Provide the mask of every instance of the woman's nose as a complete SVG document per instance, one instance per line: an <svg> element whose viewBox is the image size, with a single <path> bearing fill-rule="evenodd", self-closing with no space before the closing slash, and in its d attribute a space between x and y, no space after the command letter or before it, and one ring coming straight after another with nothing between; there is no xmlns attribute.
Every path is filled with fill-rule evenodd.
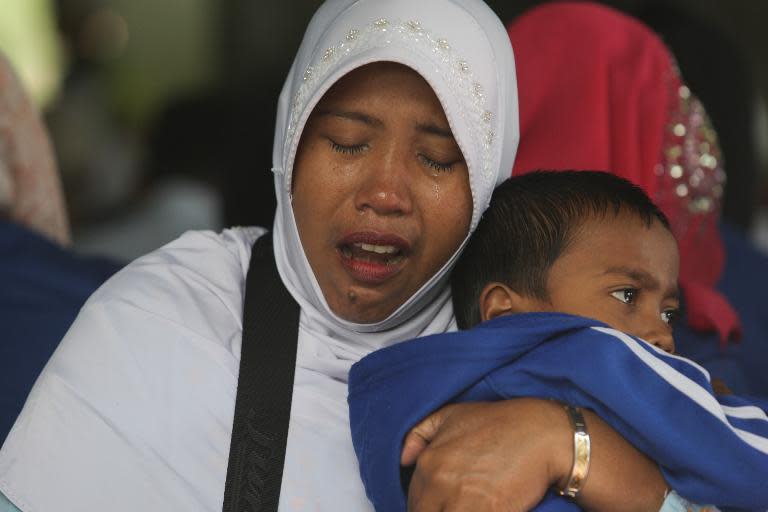
<svg viewBox="0 0 768 512"><path fill-rule="evenodd" d="M359 212L369 209L380 215L406 215L411 213L413 208L413 195L412 184L409 178L409 170L406 162L395 154L388 154L362 171L363 176L355 198L355 205Z"/></svg>

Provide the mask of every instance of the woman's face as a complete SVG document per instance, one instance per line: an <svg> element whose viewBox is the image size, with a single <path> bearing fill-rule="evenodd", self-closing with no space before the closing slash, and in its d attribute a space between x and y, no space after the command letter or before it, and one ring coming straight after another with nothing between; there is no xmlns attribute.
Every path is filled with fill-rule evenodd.
<svg viewBox="0 0 768 512"><path fill-rule="evenodd" d="M305 127L295 160L293 185L293 209L301 241L314 274L331 309L342 318L359 323L373 323L384 319L411 296L448 260L468 233L472 209L472 202L467 166L452 133L440 103L428 83L411 68L392 63L375 63L355 70L336 83L316 106Z"/></svg>

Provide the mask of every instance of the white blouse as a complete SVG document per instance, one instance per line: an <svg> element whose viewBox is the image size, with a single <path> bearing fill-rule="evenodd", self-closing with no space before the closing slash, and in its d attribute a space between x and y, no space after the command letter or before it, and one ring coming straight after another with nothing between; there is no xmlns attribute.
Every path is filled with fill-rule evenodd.
<svg viewBox="0 0 768 512"><path fill-rule="evenodd" d="M229 450L241 345L244 286L252 244L264 231L259 228L238 228L219 234L191 231L165 247L134 262L112 278L88 301L36 384L21 415L0 452L0 491L24 511L140 510L221 511ZM348 424L346 375L351 364L359 358L359 348L352 353L317 341L301 316L298 354L280 508L285 511L322 510L359 511L372 510L360 481ZM55 440L50 439L50 431L60 433Z"/></svg>

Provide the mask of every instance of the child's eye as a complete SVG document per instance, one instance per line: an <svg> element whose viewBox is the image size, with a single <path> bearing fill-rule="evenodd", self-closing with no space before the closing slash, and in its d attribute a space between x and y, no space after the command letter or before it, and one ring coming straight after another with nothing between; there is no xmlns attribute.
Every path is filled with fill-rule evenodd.
<svg viewBox="0 0 768 512"><path fill-rule="evenodd" d="M678 317L679 313L678 309L667 309L661 313L662 320L666 323L670 325L674 325Z"/></svg>
<svg viewBox="0 0 768 512"><path fill-rule="evenodd" d="M436 171L441 172L447 172L452 170L453 166L456 162L449 162L445 163L436 161L422 154L419 154L419 159L426 165Z"/></svg>
<svg viewBox="0 0 768 512"><path fill-rule="evenodd" d="M348 155L352 155L360 153L366 149L367 149L367 144L351 145L349 146L340 144L334 141L329 139L330 144L332 149L337 152Z"/></svg>
<svg viewBox="0 0 768 512"><path fill-rule="evenodd" d="M622 288L624 289L617 290L611 293L612 296L618 300L626 304L633 304L636 300L639 290L635 288Z"/></svg>

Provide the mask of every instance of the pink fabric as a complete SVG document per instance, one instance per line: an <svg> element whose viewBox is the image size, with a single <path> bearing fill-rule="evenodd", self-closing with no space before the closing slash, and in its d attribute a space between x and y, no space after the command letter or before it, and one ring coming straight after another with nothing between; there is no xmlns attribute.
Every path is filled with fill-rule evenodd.
<svg viewBox="0 0 768 512"><path fill-rule="evenodd" d="M11 219L39 232L63 245L70 244L70 232L65 203L57 168L48 134L37 111L27 96L6 58L0 53L0 209L5 211Z"/></svg>
<svg viewBox="0 0 768 512"><path fill-rule="evenodd" d="M717 224L725 176L716 137L702 106L682 82L673 57L657 35L641 23L613 9L595 3L553 2L531 9L508 26L515 53L520 103L520 144L513 172L517 174L539 169L605 170L620 175L641 186L668 216L681 250L681 286L685 295L690 326L698 330L718 332L722 341L738 338L740 331L738 315L714 287L722 272L724 261L724 251Z"/></svg>

